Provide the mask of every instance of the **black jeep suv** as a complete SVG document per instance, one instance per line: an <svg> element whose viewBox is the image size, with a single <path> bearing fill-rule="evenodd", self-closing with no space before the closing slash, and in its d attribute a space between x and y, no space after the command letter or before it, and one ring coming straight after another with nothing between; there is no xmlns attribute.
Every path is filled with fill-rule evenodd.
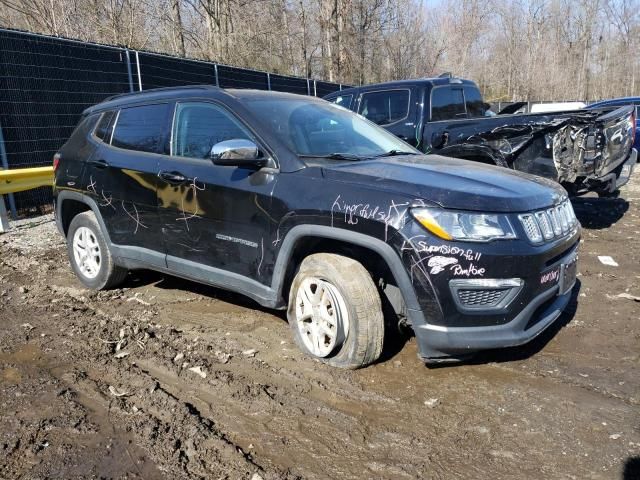
<svg viewBox="0 0 640 480"><path fill-rule="evenodd" d="M148 268L243 293L266 307L288 310L289 324L302 351L335 366L355 368L371 363L380 356L385 332L399 320L413 327L422 359L428 362L459 358L477 350L523 344L551 325L567 304L575 279L580 228L564 189L551 181L478 163L422 154L388 132L352 112L326 101L297 95L202 86L159 90L117 96L86 110L74 134L54 158L57 226L67 239L71 266L84 285L98 290L122 283L129 269Z"/></svg>

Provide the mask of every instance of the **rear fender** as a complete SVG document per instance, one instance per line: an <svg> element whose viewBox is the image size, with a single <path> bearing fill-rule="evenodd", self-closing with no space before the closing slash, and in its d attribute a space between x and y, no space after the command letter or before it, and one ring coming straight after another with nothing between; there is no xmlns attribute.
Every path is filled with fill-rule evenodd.
<svg viewBox="0 0 640 480"><path fill-rule="evenodd" d="M62 215L65 201L70 200L82 203L88 206L90 210L94 213L104 236L108 244L112 245L110 237L103 220L97 203L89 196L76 191L64 190L56 192L56 210L55 215L57 227L61 234L65 236L62 220Z"/></svg>

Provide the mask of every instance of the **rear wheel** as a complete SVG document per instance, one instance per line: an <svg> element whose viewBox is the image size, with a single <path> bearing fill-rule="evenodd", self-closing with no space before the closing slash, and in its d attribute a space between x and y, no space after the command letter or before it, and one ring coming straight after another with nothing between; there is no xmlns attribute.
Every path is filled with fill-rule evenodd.
<svg viewBox="0 0 640 480"><path fill-rule="evenodd" d="M127 270L114 264L112 256L93 211L87 211L75 216L71 222L67 236L67 245L70 262L75 274L86 287L97 290L113 288L122 283L127 275Z"/></svg>
<svg viewBox="0 0 640 480"><path fill-rule="evenodd" d="M357 368L365 366L378 359L382 351L384 332L384 319L378 291L369 273L360 263L350 258L334 254L314 254L304 259L292 283L289 299L288 318L296 342L305 353L323 362L342 368Z"/></svg>

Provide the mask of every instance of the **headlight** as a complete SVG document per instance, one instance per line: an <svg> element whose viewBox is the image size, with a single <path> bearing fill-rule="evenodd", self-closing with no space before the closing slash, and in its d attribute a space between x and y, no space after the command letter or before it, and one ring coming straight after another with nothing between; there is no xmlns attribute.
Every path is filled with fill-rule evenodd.
<svg viewBox="0 0 640 480"><path fill-rule="evenodd" d="M512 239L517 238L509 220L505 215L468 212L457 212L434 208L417 208L411 210L412 215L422 226L438 237L447 240L457 240L483 242L499 239Z"/></svg>

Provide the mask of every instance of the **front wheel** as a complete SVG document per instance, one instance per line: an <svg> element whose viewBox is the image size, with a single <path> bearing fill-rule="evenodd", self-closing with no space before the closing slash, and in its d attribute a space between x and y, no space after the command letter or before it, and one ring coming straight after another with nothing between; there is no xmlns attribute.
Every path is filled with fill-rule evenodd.
<svg viewBox="0 0 640 480"><path fill-rule="evenodd" d="M297 344L307 354L330 365L343 368L359 368L367 365L378 359L382 352L384 332L384 319L378 291L368 271L358 262L350 258L334 254L321 253L311 255L304 259L292 283L289 297L288 320Z"/></svg>

